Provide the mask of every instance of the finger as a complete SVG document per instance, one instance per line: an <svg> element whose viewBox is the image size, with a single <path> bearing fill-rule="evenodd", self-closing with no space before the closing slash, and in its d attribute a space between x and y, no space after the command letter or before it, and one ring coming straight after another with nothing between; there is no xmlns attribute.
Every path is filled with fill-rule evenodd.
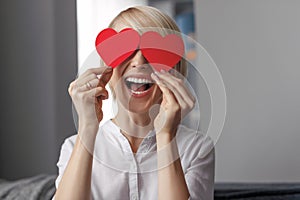
<svg viewBox="0 0 300 200"><path fill-rule="evenodd" d="M108 91L103 87L98 87L94 88L88 91L85 91L85 96L86 94L89 98L90 99L95 100L95 98L103 100L108 98Z"/></svg>
<svg viewBox="0 0 300 200"><path fill-rule="evenodd" d="M94 96L95 95L94 97L98 98L99 100L99 98L103 100L108 98L108 94L109 95L107 90L106 90L104 86L104 88L102 87L97 87L96 89L95 87L95 92Z"/></svg>
<svg viewBox="0 0 300 200"><path fill-rule="evenodd" d="M75 87L80 87L84 85L91 80L98 78L97 74L98 75L102 73L109 68L111 67L98 67L96 68L91 68L87 70L82 74L75 80Z"/></svg>
<svg viewBox="0 0 300 200"><path fill-rule="evenodd" d="M181 94L181 93L176 90L178 90L173 84L169 83L170 81L170 79L163 78L161 74L159 72L155 72L155 73L157 76L157 77L163 85L167 88L171 90L176 98L176 100L181 104L179 105L183 105L185 103L183 98L184 98ZM176 86L179 87L181 86Z"/></svg>
<svg viewBox="0 0 300 200"><path fill-rule="evenodd" d="M161 82L163 82L166 87L170 89L174 95L176 99L179 104L181 111L182 109L182 114L183 116L191 110L194 106L195 100L189 97L187 90L182 79L177 79L179 78L174 77L170 74L158 73L156 73Z"/></svg>
<svg viewBox="0 0 300 200"><path fill-rule="evenodd" d="M89 74L84 77L81 77L76 80L76 84L77 86L81 86L87 83L88 82L93 81L91 80L97 79L98 81L98 78L96 74L94 73L90 74Z"/></svg>
<svg viewBox="0 0 300 200"><path fill-rule="evenodd" d="M185 85L183 80L173 76L170 73L164 72L161 73L157 72L158 77L174 94L176 98L180 105L184 108L189 107L187 108L192 108L194 105L195 98L193 96Z"/></svg>
<svg viewBox="0 0 300 200"><path fill-rule="evenodd" d="M187 97L187 94L189 98L193 99L193 96L189 90L186 86L183 79L176 77L173 75L163 70L162 69L161 73L158 73L159 78L160 78L166 81L171 84L173 88L179 89L183 97Z"/></svg>
<svg viewBox="0 0 300 200"><path fill-rule="evenodd" d="M99 79L98 87L99 86L105 87L108 82L110 79L113 73L113 72L112 68L108 68L104 73L102 73Z"/></svg>
<svg viewBox="0 0 300 200"><path fill-rule="evenodd" d="M164 96L166 99L166 101L172 104L177 103L176 98L173 94L168 88L159 78L155 73L152 73L151 76L152 78L156 83L162 92Z"/></svg>
<svg viewBox="0 0 300 200"><path fill-rule="evenodd" d="M90 81L89 82L92 88L94 88L98 86L99 80L97 77L96 79L94 79Z"/></svg>
<svg viewBox="0 0 300 200"><path fill-rule="evenodd" d="M68 91L71 96L73 90L75 87L75 81L73 81L69 84Z"/></svg>
<svg viewBox="0 0 300 200"><path fill-rule="evenodd" d="M112 73L112 69L111 67L107 67L100 76L100 78L99 79L97 75L93 73L85 76L86 77L80 77L80 78L76 80L76 86L81 88L80 91L90 89L95 87L99 85L100 79L101 79L101 82L104 79L106 81L106 77L108 80L107 81L110 79ZM107 76L105 75L110 74L108 79ZM106 82L105 84L104 83L101 85L105 86ZM101 78L102 76L103 76L102 80Z"/></svg>
<svg viewBox="0 0 300 200"><path fill-rule="evenodd" d="M77 91L78 92L83 92L89 90L91 90L97 87L99 82L99 79L97 78L92 80L91 80L87 82L79 87L75 88Z"/></svg>
<svg viewBox="0 0 300 200"><path fill-rule="evenodd" d="M100 67L92 68L88 69L82 74L78 77L85 77L89 75L90 74L94 74L99 75L103 73L104 73L104 71L112 67L102 66Z"/></svg>

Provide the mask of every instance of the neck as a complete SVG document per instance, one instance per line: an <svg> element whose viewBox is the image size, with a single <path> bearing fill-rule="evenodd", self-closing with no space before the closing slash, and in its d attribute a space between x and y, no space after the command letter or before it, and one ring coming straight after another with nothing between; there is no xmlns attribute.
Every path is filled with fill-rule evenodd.
<svg viewBox="0 0 300 200"><path fill-rule="evenodd" d="M113 120L119 127L129 135L136 138L143 138L147 135L149 131L153 130L153 121L149 115L149 113L133 113L127 110L123 109L119 109L118 113L117 114Z"/></svg>
<svg viewBox="0 0 300 200"><path fill-rule="evenodd" d="M127 110L123 108L119 109L118 108L118 112L116 115L112 120L116 125L120 127L121 131L121 132L128 140L134 153L136 152L139 146L142 141L153 128L154 128L153 123L154 118L150 116L148 112L144 113L134 113Z"/></svg>

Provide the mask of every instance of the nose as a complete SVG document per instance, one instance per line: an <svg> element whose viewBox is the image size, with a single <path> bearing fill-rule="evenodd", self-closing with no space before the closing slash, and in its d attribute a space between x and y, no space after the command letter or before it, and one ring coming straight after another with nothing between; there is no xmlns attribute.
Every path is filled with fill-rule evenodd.
<svg viewBox="0 0 300 200"><path fill-rule="evenodd" d="M144 67L147 62L147 61L143 55L141 51L142 50L137 50L134 54L130 61L130 67Z"/></svg>

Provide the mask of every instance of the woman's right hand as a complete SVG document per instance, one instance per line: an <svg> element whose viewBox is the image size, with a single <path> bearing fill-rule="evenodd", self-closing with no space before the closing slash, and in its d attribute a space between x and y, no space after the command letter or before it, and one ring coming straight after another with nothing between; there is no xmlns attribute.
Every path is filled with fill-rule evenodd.
<svg viewBox="0 0 300 200"><path fill-rule="evenodd" d="M68 91L71 97L76 110L78 115L78 132L81 129L87 128L95 130L98 130L99 122L103 119L102 104L102 100L108 99L108 92L105 87L112 75L113 71L112 67L98 67L89 69L72 82L70 84Z"/></svg>

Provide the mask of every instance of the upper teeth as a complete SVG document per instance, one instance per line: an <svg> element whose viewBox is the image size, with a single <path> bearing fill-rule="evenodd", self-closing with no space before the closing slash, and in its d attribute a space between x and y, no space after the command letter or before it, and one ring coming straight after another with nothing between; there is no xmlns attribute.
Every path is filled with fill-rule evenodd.
<svg viewBox="0 0 300 200"><path fill-rule="evenodd" d="M142 78L138 78L130 77L125 80L127 81L135 83L141 83L145 84L148 83L152 83L152 81L147 79Z"/></svg>

